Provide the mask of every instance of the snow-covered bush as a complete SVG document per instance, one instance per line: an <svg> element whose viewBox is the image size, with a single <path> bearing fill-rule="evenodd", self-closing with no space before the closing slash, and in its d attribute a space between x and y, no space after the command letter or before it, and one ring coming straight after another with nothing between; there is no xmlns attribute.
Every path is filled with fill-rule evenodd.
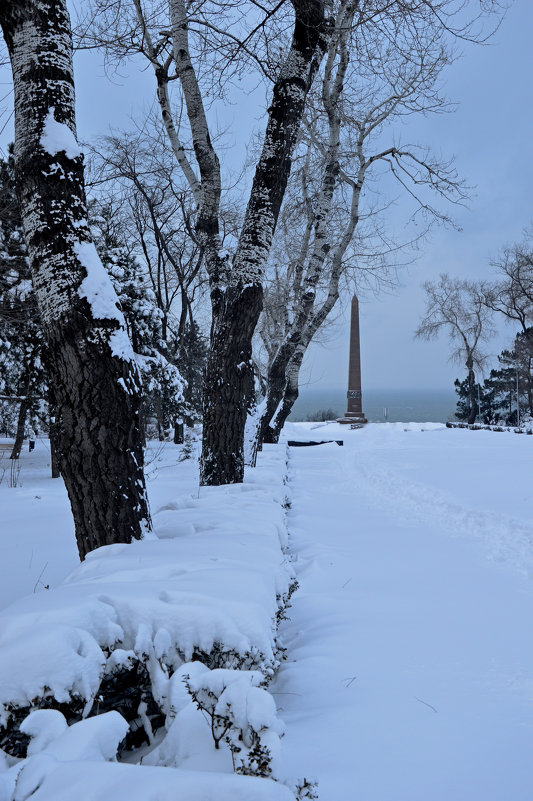
<svg viewBox="0 0 533 801"><path fill-rule="evenodd" d="M275 632L294 585L293 571L281 548L287 547L283 480L285 453L275 447L262 453L259 465L242 485L203 488L199 498L181 497L155 514L156 539L104 547L91 553L60 587L22 599L4 611L0 619L0 746L15 758L35 755L38 720L54 723L54 733L116 712L125 722L118 753L146 744L152 751L145 765L178 767L190 757L191 730L198 730L199 749L217 751L203 716L211 711L224 725L221 770L268 777L281 732L274 702L265 689L284 655Z"/></svg>
<svg viewBox="0 0 533 801"><path fill-rule="evenodd" d="M205 669L195 675L184 675L186 687L197 707L208 716L215 747L219 749L221 740L227 744L231 752L235 772L243 775L272 776L271 763L279 751L279 738L283 731L283 726L277 715L275 703L271 695L263 688L265 677L258 671L244 671L221 669L211 670Z"/></svg>

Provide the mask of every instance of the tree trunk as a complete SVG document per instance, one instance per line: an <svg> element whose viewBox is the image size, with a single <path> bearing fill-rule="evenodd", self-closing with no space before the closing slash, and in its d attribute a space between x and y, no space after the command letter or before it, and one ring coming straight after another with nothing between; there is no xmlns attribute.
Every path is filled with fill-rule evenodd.
<svg viewBox="0 0 533 801"><path fill-rule="evenodd" d="M527 379L526 386L528 402L528 408L530 416L533 417L533 378L532 374L533 358L530 354L527 362ZM533 351L533 330L529 329L526 332L526 341L530 353Z"/></svg>
<svg viewBox="0 0 533 801"><path fill-rule="evenodd" d="M265 408L262 416L258 433L260 443L277 443L279 439L279 432L276 436L273 432L272 424L283 403L288 381L287 374L287 369L297 343L284 342L269 367L267 379L267 391L265 401Z"/></svg>
<svg viewBox="0 0 533 801"><path fill-rule="evenodd" d="M344 256L352 238L359 220L359 202L366 168L362 159L357 181L351 180L352 196L349 221L339 239L333 242L328 227L339 171L340 127L339 105L348 63L346 40L355 14L355 5L342 4L335 28L337 33L330 42L322 87L322 99L328 119L328 143L322 167L321 187L308 224L299 258L301 264L300 295L292 324L269 367L265 408L258 431L260 442L278 442L281 431L298 397L298 377L304 354L313 337L337 302L339 295L339 284ZM328 293L322 305L316 308L317 287L324 273L327 256L331 258ZM338 57L336 72L334 66ZM304 261L307 265L303 271Z"/></svg>
<svg viewBox="0 0 533 801"><path fill-rule="evenodd" d="M24 440L25 425L29 406L29 401L25 398L20 402L15 441L10 455L10 459L18 459L21 452Z"/></svg>
<svg viewBox="0 0 533 801"><path fill-rule="evenodd" d="M301 366L306 350L308 343L304 342L296 349L286 371L287 376L282 398L274 415L265 431L265 437L264 442L277 443L284 425L299 395L299 375Z"/></svg>
<svg viewBox="0 0 533 801"><path fill-rule="evenodd" d="M472 361L467 359L468 379L468 391L469 407L468 424L471 425L475 422L478 412L478 407L475 395L475 376L473 368Z"/></svg>
<svg viewBox="0 0 533 801"><path fill-rule="evenodd" d="M220 302L218 296L214 306L210 352L208 357L204 393L204 425L201 464L201 484L208 485L242 482L244 474L244 436L247 415L253 403L253 386L252 339L262 307L263 295L263 275L291 168L293 154L308 92L324 54L327 42L323 0L293 0L295 19L291 48L274 87L262 153L258 163L242 229L230 276L229 285Z"/></svg>
<svg viewBox="0 0 533 801"><path fill-rule="evenodd" d="M140 538L151 527L143 471L143 439L140 423L139 379L121 311L109 279L92 245L88 226L83 175L83 157L76 140L70 21L64 0L21 0L15 3L0 2L0 19L11 60L15 99L15 151L17 187L20 197L27 250L49 355L50 376L58 413L58 432L62 472L71 503L80 558L98 546Z"/></svg>
<svg viewBox="0 0 533 801"><path fill-rule="evenodd" d="M51 478L58 478L61 476L60 467L60 458L55 409L52 405L50 409L49 438L50 446L51 468Z"/></svg>
<svg viewBox="0 0 533 801"><path fill-rule="evenodd" d="M17 426L15 440L10 456L12 460L19 458L23 446L26 421L30 403L29 397L31 390L31 383L33 363L34 362L33 355L26 354L26 358L21 379L18 383L18 394L21 398L17 422Z"/></svg>

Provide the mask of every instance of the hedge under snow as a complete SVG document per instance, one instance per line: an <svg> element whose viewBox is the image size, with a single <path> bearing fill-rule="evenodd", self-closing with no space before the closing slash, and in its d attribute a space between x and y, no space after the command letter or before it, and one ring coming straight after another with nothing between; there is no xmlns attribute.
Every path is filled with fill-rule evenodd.
<svg viewBox="0 0 533 801"><path fill-rule="evenodd" d="M151 797L208 801L294 799L292 791L270 779L283 728L266 688L283 655L275 634L294 585L294 575L286 553L285 490L286 450L272 445L260 455L257 468L249 471L243 485L202 488L198 497L181 497L155 514L156 539L103 547L92 553L58 588L24 598L6 609L0 617L0 740L0 801L91 799L119 796L135 801ZM116 764L116 754L133 749L140 765Z"/></svg>

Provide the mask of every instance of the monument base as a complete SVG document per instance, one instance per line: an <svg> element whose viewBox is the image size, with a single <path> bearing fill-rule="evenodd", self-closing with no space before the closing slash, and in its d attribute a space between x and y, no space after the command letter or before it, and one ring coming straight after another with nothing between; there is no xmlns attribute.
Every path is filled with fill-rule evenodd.
<svg viewBox="0 0 533 801"><path fill-rule="evenodd" d="M337 423L344 424L354 424L363 425L369 422L368 421L362 412L360 415L350 414L347 413L343 418L337 419Z"/></svg>

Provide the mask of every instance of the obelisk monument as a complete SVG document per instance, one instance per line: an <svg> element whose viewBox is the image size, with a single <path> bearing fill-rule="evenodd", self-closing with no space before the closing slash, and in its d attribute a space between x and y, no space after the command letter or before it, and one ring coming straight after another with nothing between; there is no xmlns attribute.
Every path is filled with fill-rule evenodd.
<svg viewBox="0 0 533 801"><path fill-rule="evenodd" d="M347 401L347 410L345 416L337 421L343 423L363 424L368 422L362 410L361 371L360 350L359 317L359 308L357 296L355 294L352 299L351 312L350 344Z"/></svg>

